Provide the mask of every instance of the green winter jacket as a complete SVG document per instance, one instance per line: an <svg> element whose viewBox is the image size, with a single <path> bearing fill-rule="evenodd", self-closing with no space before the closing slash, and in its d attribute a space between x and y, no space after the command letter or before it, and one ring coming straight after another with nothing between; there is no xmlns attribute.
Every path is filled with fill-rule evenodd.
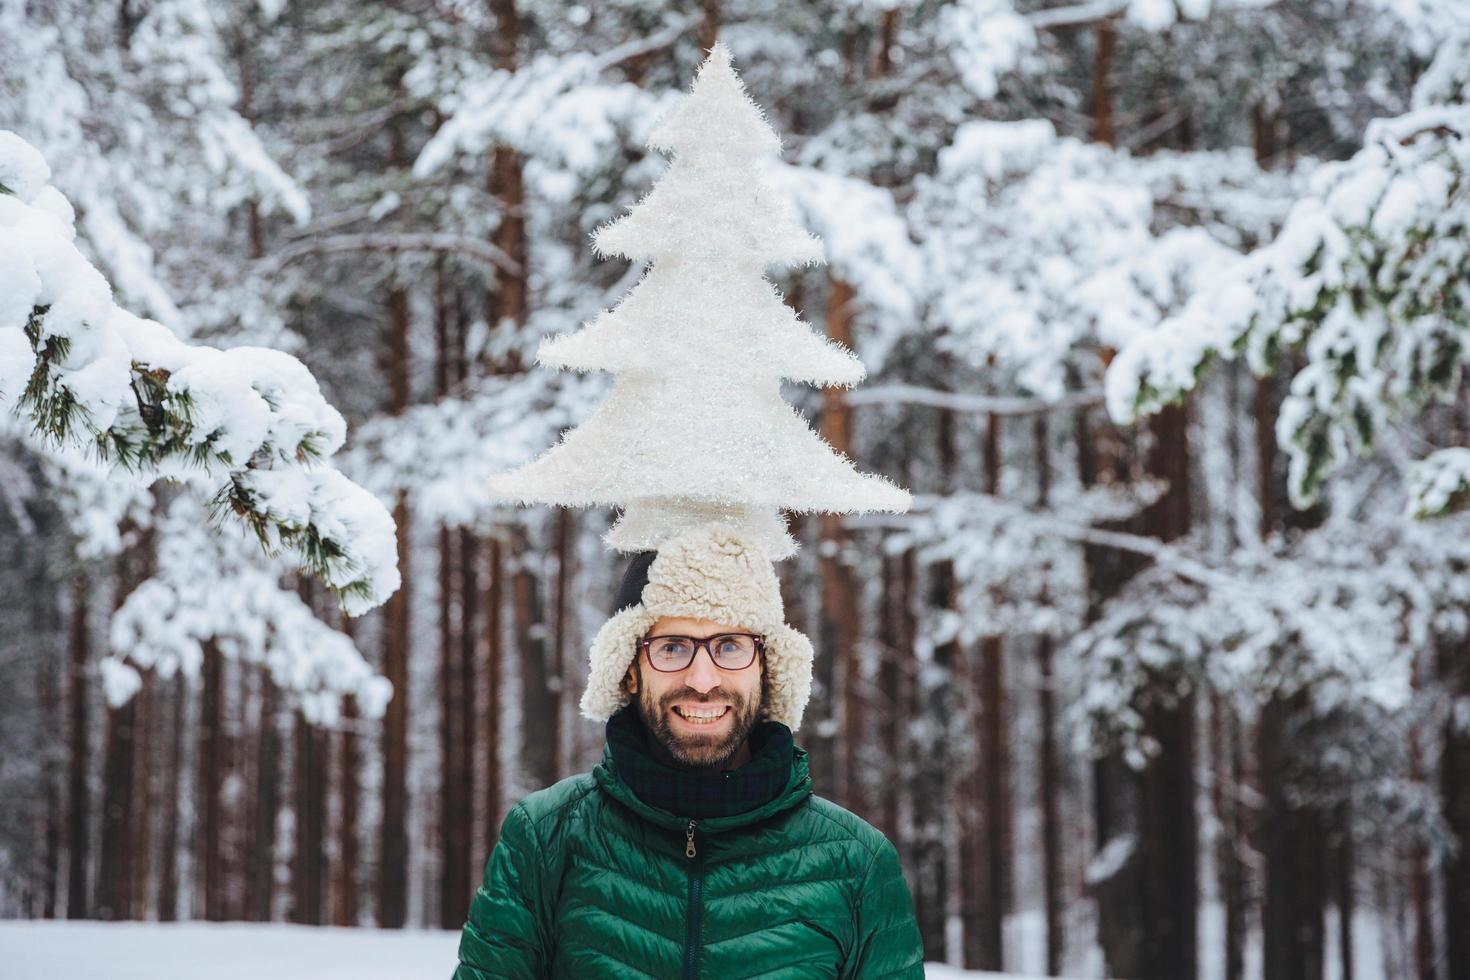
<svg viewBox="0 0 1470 980"><path fill-rule="evenodd" d="M813 794L806 751L797 746L785 789L768 803L739 815L691 819L645 804L617 774L610 746L598 767L528 796L509 811L462 930L455 980L515 978L629 978L733 980L737 978L922 978L922 949L911 897L895 849L882 833L852 813Z"/></svg>

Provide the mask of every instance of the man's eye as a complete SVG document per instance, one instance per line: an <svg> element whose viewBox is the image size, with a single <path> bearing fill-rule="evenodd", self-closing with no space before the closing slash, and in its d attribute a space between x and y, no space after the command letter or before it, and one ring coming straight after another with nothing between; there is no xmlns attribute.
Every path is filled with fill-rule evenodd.
<svg viewBox="0 0 1470 980"><path fill-rule="evenodd" d="M660 652L666 654L677 654L685 652L688 645L681 641L665 641L659 648Z"/></svg>

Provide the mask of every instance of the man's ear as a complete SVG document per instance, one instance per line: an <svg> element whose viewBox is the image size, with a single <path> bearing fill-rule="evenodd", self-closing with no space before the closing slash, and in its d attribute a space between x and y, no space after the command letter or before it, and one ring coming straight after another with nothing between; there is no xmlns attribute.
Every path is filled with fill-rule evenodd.
<svg viewBox="0 0 1470 980"><path fill-rule="evenodd" d="M638 690L637 684L638 682L636 664L630 666L622 681L621 685L626 693L631 694L636 694Z"/></svg>

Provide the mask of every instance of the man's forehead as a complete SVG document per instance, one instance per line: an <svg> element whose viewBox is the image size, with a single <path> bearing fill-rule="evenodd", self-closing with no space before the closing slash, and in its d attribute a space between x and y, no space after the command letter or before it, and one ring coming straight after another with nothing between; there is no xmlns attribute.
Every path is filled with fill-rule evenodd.
<svg viewBox="0 0 1470 980"><path fill-rule="evenodd" d="M703 637L728 632L747 632L744 627L734 624L721 623L707 619L665 616L658 619L649 630L649 635L673 634Z"/></svg>

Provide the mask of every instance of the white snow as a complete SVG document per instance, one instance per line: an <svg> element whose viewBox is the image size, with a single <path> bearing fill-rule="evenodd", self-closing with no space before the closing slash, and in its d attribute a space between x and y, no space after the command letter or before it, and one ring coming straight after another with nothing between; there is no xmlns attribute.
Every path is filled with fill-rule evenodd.
<svg viewBox="0 0 1470 980"><path fill-rule="evenodd" d="M1410 485L1407 510L1411 516L1430 516L1442 513L1457 495L1470 495L1470 448L1453 447L1437 451L1414 465L1409 474Z"/></svg>
<svg viewBox="0 0 1470 980"><path fill-rule="evenodd" d="M0 185L24 202L30 203L50 179L50 170L41 154L12 131L0 131Z"/></svg>
<svg viewBox="0 0 1470 980"><path fill-rule="evenodd" d="M962 0L943 8L941 13L942 35L947 38L952 60L966 87L978 98L989 99L996 95L999 85L999 76L1019 66L1038 47L1037 33L1026 18L1016 12L1011 0Z"/></svg>
<svg viewBox="0 0 1470 980"><path fill-rule="evenodd" d="M172 980L369 980L448 980L456 967L459 932L446 930L391 931L368 928L317 927L281 924L209 923L112 923L49 921L0 921L0 980ZM998 980L1004 975L961 970L936 963L926 964L926 976L939 980Z"/></svg>

